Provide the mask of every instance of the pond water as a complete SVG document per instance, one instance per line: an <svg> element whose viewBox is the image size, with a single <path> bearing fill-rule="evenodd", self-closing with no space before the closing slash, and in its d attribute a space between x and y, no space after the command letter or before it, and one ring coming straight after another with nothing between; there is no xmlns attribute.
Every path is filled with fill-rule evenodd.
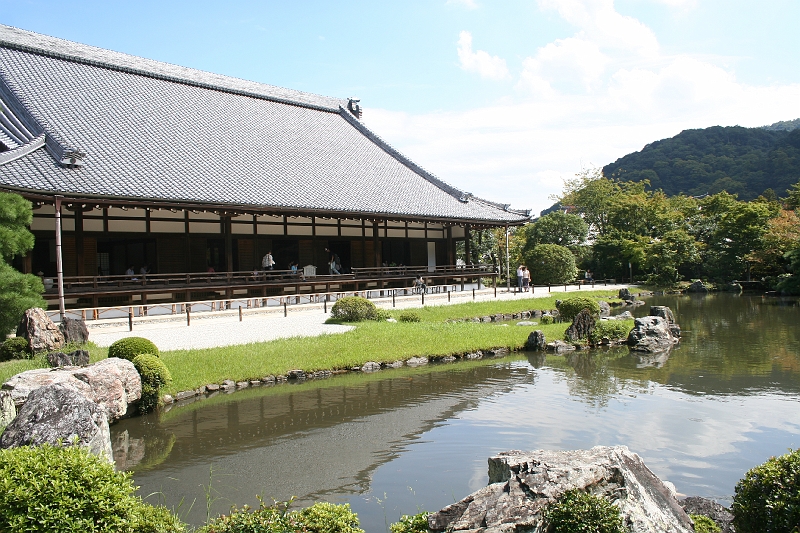
<svg viewBox="0 0 800 533"><path fill-rule="evenodd" d="M268 503L294 498L298 507L321 500L351 504L367 533L383 531L402 514L439 510L487 484L487 457L507 449L573 449L622 444L639 454L657 475L674 483L679 493L714 498L728 505L736 483L749 468L800 445L800 305L794 300L722 294L698 297L651 297L634 314L648 315L649 305L670 305L683 331L683 340L666 358L639 357L622 348L563 356L524 354L502 358L341 376L293 385L248 389L155 414L122 421L111 428L118 465L134 471L134 480L149 501L175 507L184 520L197 525L237 504L258 505L257 494Z"/></svg>

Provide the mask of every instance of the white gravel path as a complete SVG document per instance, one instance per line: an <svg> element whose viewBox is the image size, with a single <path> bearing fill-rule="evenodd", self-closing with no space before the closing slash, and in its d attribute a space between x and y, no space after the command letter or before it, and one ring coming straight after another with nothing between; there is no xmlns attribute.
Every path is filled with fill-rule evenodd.
<svg viewBox="0 0 800 533"><path fill-rule="evenodd" d="M289 306L286 318L280 308L250 310L244 311L243 320L239 321L238 310L205 314L201 313L192 315L191 325L187 326L185 316L170 316L136 319L132 333L128 329L127 319L118 319L99 322L88 321L90 340L100 346L108 346L118 339L130 336L145 337L153 342L163 351L182 349L208 348L268 341L282 338L315 336L342 333L351 330L352 326L325 324L330 315L323 312L323 307L319 304ZM498 288L497 300L545 297L549 293L538 288L536 293L508 293ZM396 308L410 308L421 307L420 295L396 298ZM425 305L447 305L447 294L426 294ZM451 304L461 303L472 300L472 290L451 294ZM476 301L495 300L493 289L476 290ZM391 297L373 300L380 308L392 308ZM626 285L610 285L606 287L597 286L597 289L606 289L614 293ZM570 286L566 292L579 292L576 286ZM564 288L560 287L551 294L564 293Z"/></svg>

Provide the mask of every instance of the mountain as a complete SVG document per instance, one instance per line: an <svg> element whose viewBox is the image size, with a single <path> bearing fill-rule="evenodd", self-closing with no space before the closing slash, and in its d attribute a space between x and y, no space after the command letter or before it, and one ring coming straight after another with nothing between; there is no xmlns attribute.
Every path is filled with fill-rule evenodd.
<svg viewBox="0 0 800 533"><path fill-rule="evenodd" d="M740 200L752 200L770 189L779 196L785 196L787 188L800 180L800 119L777 123L759 128L729 127L716 126L703 129L686 130L673 137L648 144L640 151L629 154L604 167L603 174L607 177L630 181L649 180L651 189L660 189L669 195L683 194L695 196L723 191L738 195Z"/></svg>

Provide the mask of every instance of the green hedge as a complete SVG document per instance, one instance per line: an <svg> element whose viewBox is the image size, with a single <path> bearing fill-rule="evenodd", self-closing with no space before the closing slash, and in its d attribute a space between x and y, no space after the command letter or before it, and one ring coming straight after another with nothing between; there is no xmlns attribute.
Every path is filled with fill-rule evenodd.
<svg viewBox="0 0 800 533"><path fill-rule="evenodd" d="M209 524L198 530L198 533L365 533L358 526L358 516L350 510L349 504L337 505L324 502L317 503L310 507L296 511L288 511L288 504L277 503L272 506L266 506L262 501L259 509L251 512L247 505L240 509L233 507L230 513L211 520Z"/></svg>
<svg viewBox="0 0 800 533"><path fill-rule="evenodd" d="M599 302L591 298L581 297L570 297L556 302L556 306L562 319L571 321L583 309L588 309L592 315L599 316L600 310Z"/></svg>
<svg viewBox="0 0 800 533"><path fill-rule="evenodd" d="M160 388L170 385L173 379L167 367L157 356L150 354L140 354L133 359L133 363L136 369L139 373L142 381L142 396L138 405L140 411L144 413L152 411L158 405Z"/></svg>
<svg viewBox="0 0 800 533"><path fill-rule="evenodd" d="M736 486L732 509L734 516L734 525L738 533L793 533L800 530L800 448L778 457L773 457L764 463L749 470Z"/></svg>
<svg viewBox="0 0 800 533"><path fill-rule="evenodd" d="M589 334L589 343L593 345L598 345L603 338L607 338L613 341L627 338L633 326L631 320L601 320L596 322L594 330Z"/></svg>
<svg viewBox="0 0 800 533"><path fill-rule="evenodd" d="M14 533L37 531L57 532L115 532L175 533L185 531L185 526L165 508L150 506L133 494L135 490L129 473L115 471L113 465L79 447L56 447L45 445L37 447L23 447L0 450L0 531Z"/></svg>
<svg viewBox="0 0 800 533"><path fill-rule="evenodd" d="M157 357L159 354L159 350L153 342L145 338L139 337L126 337L115 342L108 348L108 358L115 357L125 359L131 361L138 355L143 354L150 354Z"/></svg>
<svg viewBox="0 0 800 533"><path fill-rule="evenodd" d="M694 529L695 533L721 533L721 528L709 517L704 515L690 514L690 517L694 523Z"/></svg>
<svg viewBox="0 0 800 533"><path fill-rule="evenodd" d="M331 309L331 317L336 320L351 322L380 319L382 315L374 304L374 303L364 297L351 296L340 298Z"/></svg>
<svg viewBox="0 0 800 533"><path fill-rule="evenodd" d="M29 359L33 358L33 354L31 350L28 340L23 337L13 337L8 339L0 345L0 362L15 359Z"/></svg>

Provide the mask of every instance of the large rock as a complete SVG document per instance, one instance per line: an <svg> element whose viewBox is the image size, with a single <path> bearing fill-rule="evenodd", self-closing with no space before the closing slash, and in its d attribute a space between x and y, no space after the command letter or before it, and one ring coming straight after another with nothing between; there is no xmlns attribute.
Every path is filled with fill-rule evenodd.
<svg viewBox="0 0 800 533"><path fill-rule="evenodd" d="M609 316L611 311L611 307L609 303L605 301L599 300L598 304L600 308L600 315L601 317L605 317Z"/></svg>
<svg viewBox="0 0 800 533"><path fill-rule="evenodd" d="M505 452L489 459L489 485L464 499L428 516L428 527L434 531L461 531L473 533L504 533L528 531L543 531L542 509L549 503L556 501L569 489L579 489L610 500L618 507L630 533L689 533L693 531L692 522L677 501L672 490L648 469L640 457L623 446L611 447L598 446L590 450L562 451Z"/></svg>
<svg viewBox="0 0 800 533"><path fill-rule="evenodd" d="M675 339L680 339L681 335L681 330L675 319L672 310L667 306L650 306L650 316L659 316L666 319L669 324L670 330Z"/></svg>
<svg viewBox="0 0 800 533"><path fill-rule="evenodd" d="M34 390L53 384L59 384L77 391L104 409L110 422L122 417L127 413L128 406L141 398L141 379L132 362L117 358L108 358L85 368L37 369L28 371L15 375L2 385L2 389L10 391L17 407L23 405Z"/></svg>
<svg viewBox="0 0 800 533"><path fill-rule="evenodd" d="M623 288L618 290L618 298L627 302L633 301L636 300L635 296L632 294L628 288Z"/></svg>
<svg viewBox="0 0 800 533"><path fill-rule="evenodd" d="M22 446L39 446L45 444L56 446L80 446L88 448L90 452L113 462L109 426L104 409L73 389L59 384L55 384L33 391L13 422L8 426L0 437L0 448L10 448Z"/></svg>
<svg viewBox="0 0 800 533"><path fill-rule="evenodd" d="M16 418L16 408L10 392L0 390L0 433L2 433L3 428Z"/></svg>
<svg viewBox="0 0 800 533"><path fill-rule="evenodd" d="M26 311L17 329L16 335L27 339L33 353L45 351L55 351L64 346L65 342L64 336L56 324L52 322L43 310L39 308L31 308Z"/></svg>
<svg viewBox="0 0 800 533"><path fill-rule="evenodd" d="M525 344L525 349L533 351L542 351L546 349L546 340L543 331L539 330L535 330L529 334Z"/></svg>
<svg viewBox="0 0 800 533"><path fill-rule="evenodd" d="M657 316L649 316L635 319L633 328L629 334L627 342L631 350L649 352L658 352L670 349L678 340L673 335L671 331L669 322L664 318Z"/></svg>
<svg viewBox="0 0 800 533"><path fill-rule="evenodd" d="M546 344L546 350L548 351L555 352L556 354L569 352L577 350L573 344L562 341L558 339L552 342Z"/></svg>
<svg viewBox="0 0 800 533"><path fill-rule="evenodd" d="M625 311L618 314L605 317L601 317L601 320L613 321L618 320L634 320L635 318L633 314L629 311Z"/></svg>
<svg viewBox="0 0 800 533"><path fill-rule="evenodd" d="M583 309L575 316L571 325L567 329L565 333L565 339L572 341L577 341L581 339L587 339L595 327L595 319L591 312L587 309Z"/></svg>
<svg viewBox="0 0 800 533"><path fill-rule="evenodd" d="M686 290L687 292L692 293L708 293L708 289L705 285L701 280L695 280Z"/></svg>
<svg viewBox="0 0 800 533"><path fill-rule="evenodd" d="M688 497L680 500L680 504L688 514L697 514L706 516L712 519L720 528L722 533L736 533L732 523L734 517L730 510L715 501L700 497Z"/></svg>
<svg viewBox="0 0 800 533"><path fill-rule="evenodd" d="M61 352L54 352L48 353L46 357L49 365L52 368L71 366L79 366L84 367L89 365L89 352L85 350L76 350L68 354Z"/></svg>
<svg viewBox="0 0 800 533"><path fill-rule="evenodd" d="M89 332L85 322L79 319L72 319L68 317L65 317L60 324L60 329L65 339L65 343L84 344L89 340Z"/></svg>

